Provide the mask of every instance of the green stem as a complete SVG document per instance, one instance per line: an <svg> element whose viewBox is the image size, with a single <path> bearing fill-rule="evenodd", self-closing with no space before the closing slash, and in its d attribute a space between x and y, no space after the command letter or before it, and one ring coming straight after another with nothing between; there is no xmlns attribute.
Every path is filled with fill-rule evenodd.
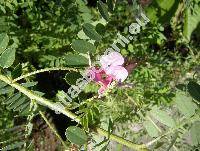
<svg viewBox="0 0 200 151"><path fill-rule="evenodd" d="M34 71L21 76L13 80L13 82L16 82L22 79L36 74L44 72L53 71L61 70L64 71L79 71L77 69L65 67L53 67L51 68L47 68Z"/></svg>
<svg viewBox="0 0 200 151"><path fill-rule="evenodd" d="M166 132L158 137L151 141L146 144L146 147L148 147L160 140L161 138L165 137L165 136L170 134L177 130L185 125L189 123L192 123L199 120L199 117L195 116L187 120L182 123L181 123L174 128Z"/></svg>
<svg viewBox="0 0 200 151"><path fill-rule="evenodd" d="M51 129L61 142L65 148L66 150L68 148L64 141L63 140L60 136L55 129L49 122L45 116L43 112L39 111L39 112L41 116L47 124L49 127Z"/></svg>
<svg viewBox="0 0 200 151"><path fill-rule="evenodd" d="M132 149L140 151L147 151L146 146L142 144L142 145L137 144L133 144L133 143L129 141L124 139L121 137L111 134L110 134L109 138L112 140L124 145ZM96 130L98 134L99 134L103 136L108 137L108 132L100 128L97 128Z"/></svg>
<svg viewBox="0 0 200 151"><path fill-rule="evenodd" d="M39 104L47 107L55 111L58 111L63 114L70 118L78 123L80 123L80 119L81 120L78 116L66 109L64 109L60 107L56 106L56 104L47 99L44 98L26 88L15 82L14 82L9 78L5 76L0 74L0 80L1 80L8 84L14 88L18 90L25 95L31 99L36 101ZM144 145L135 144L118 136L111 134L110 137L110 139L128 147L129 147L135 150L146 150L146 146ZM106 131L100 128L96 128L96 132L100 135L107 137L108 137L109 133Z"/></svg>

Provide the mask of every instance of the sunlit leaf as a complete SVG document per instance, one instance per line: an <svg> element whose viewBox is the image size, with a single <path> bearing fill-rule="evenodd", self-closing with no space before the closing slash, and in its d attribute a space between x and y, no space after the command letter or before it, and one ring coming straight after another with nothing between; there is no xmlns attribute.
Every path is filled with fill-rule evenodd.
<svg viewBox="0 0 200 151"><path fill-rule="evenodd" d="M0 59L0 66L4 68L7 68L11 66L14 62L15 58L15 54L16 50L13 48L8 48L1 54Z"/></svg>
<svg viewBox="0 0 200 151"><path fill-rule="evenodd" d="M151 121L148 120L144 122L143 125L147 131L148 134L152 137L157 137L159 135L159 131L158 130L155 126Z"/></svg>
<svg viewBox="0 0 200 151"><path fill-rule="evenodd" d="M200 21L200 6L197 4L195 4L193 8L186 8L185 11L184 23L183 30L183 34L189 41L192 33L197 27Z"/></svg>
<svg viewBox="0 0 200 151"><path fill-rule="evenodd" d="M178 93L177 95L176 93L175 102L175 103L180 112L184 115L189 118L190 117L195 114L195 110L197 109L197 105L193 102L192 103L192 98L188 96L186 96L186 95L182 93Z"/></svg>
<svg viewBox="0 0 200 151"><path fill-rule="evenodd" d="M191 140L192 138L192 144L195 146L200 144L200 121L196 121L198 122L195 122L192 126L190 130Z"/></svg>
<svg viewBox="0 0 200 151"><path fill-rule="evenodd" d="M157 120L163 124L169 127L174 127L176 125L174 119L170 116L167 114L167 112L161 110L156 107L153 107L152 111L151 109L151 115Z"/></svg>
<svg viewBox="0 0 200 151"><path fill-rule="evenodd" d="M5 50L8 45L9 39L8 35L6 33L2 33L1 35L0 33L0 54Z"/></svg>
<svg viewBox="0 0 200 151"><path fill-rule="evenodd" d="M65 61L67 65L76 66L84 66L88 65L88 59L86 57L79 55L73 54L69 54L65 56Z"/></svg>
<svg viewBox="0 0 200 151"><path fill-rule="evenodd" d="M76 51L80 52L81 53L85 53L90 52L91 53L95 53L96 49L96 47L92 44L91 43L84 40L74 40L72 43L72 48Z"/></svg>
<svg viewBox="0 0 200 151"><path fill-rule="evenodd" d="M67 128L66 133L65 133L67 138L70 142L75 144L78 145L84 145L87 141L88 138L85 132L85 131L78 127L74 126L71 126Z"/></svg>

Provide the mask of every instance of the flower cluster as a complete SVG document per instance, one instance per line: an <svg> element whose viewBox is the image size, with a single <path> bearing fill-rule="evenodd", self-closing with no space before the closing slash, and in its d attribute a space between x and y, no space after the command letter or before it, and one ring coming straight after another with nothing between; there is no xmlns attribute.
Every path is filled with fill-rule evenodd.
<svg viewBox="0 0 200 151"><path fill-rule="evenodd" d="M101 86L98 92L100 95L104 93L111 84L113 81L117 81L119 83L123 82L127 77L128 75L128 71L122 66L124 63L124 59L122 55L120 53L116 52L112 52L107 55L105 55L100 58L100 62L101 68L95 67L91 68L90 70L90 74L93 75L93 81L101 85Z"/></svg>

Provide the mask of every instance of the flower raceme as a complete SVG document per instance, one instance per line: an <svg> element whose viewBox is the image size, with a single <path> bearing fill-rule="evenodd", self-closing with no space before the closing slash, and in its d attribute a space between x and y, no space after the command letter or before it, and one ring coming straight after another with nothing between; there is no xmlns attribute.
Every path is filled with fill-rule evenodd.
<svg viewBox="0 0 200 151"><path fill-rule="evenodd" d="M124 63L124 59L122 55L120 53L116 52L112 52L107 55L105 55L100 58L100 62L101 68L95 67L94 67L90 69L89 73L92 74L93 80L94 81L102 86L100 88L98 91L98 92L101 96L111 84L113 81L117 81L119 83L123 82L127 77L128 75L128 71L122 66Z"/></svg>

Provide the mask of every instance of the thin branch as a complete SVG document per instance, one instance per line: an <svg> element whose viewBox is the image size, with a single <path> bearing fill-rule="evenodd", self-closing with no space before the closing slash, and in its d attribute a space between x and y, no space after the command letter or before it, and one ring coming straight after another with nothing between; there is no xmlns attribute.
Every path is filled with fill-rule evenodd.
<svg viewBox="0 0 200 151"><path fill-rule="evenodd" d="M41 116L49 127L51 129L61 142L65 148L66 150L68 148L64 141L63 140L57 132L54 127L53 127L45 116L43 112L41 111L39 111L39 112Z"/></svg>
<svg viewBox="0 0 200 151"><path fill-rule="evenodd" d="M170 134L177 130L185 125L189 123L194 122L199 120L199 118L195 116L193 116L193 117L189 119L182 123L181 123L174 128L166 132L153 140L147 143L146 146L147 147L151 146L153 144L158 141L162 138L165 137L165 136Z"/></svg>
<svg viewBox="0 0 200 151"><path fill-rule="evenodd" d="M39 104L47 107L55 111L58 111L63 114L70 118L78 123L80 123L80 121L81 119L76 115L70 111L66 109L64 109L55 105L54 103L47 99L42 97L26 88L15 82L14 82L9 78L5 76L0 74L0 80L1 80L8 84L14 88L18 90L25 95L31 99L36 101ZM128 147L132 148L130 149L138 150L142 151L147 150L145 145L144 144L140 145L141 144L135 144L116 135L112 134L109 135L109 132L106 131L100 128L96 128L96 132L100 135L107 137L110 136L110 139Z"/></svg>
<svg viewBox="0 0 200 151"><path fill-rule="evenodd" d="M36 74L45 72L54 71L60 70L63 71L79 71L77 69L65 67L53 67L51 68L47 68L34 71L21 76L13 80L13 82L16 82L20 80L28 77Z"/></svg>

